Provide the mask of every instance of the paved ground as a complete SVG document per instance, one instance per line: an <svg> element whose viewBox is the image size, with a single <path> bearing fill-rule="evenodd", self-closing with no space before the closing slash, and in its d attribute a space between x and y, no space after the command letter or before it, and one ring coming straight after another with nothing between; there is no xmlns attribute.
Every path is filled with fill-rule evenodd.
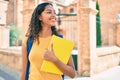
<svg viewBox="0 0 120 80"><path fill-rule="evenodd" d="M77 77L73 79L71 79L67 77L66 76L65 80L120 80L120 66L117 66L115 67L103 72L92 77Z"/></svg>
<svg viewBox="0 0 120 80"><path fill-rule="evenodd" d="M8 74L0 70L0 80L17 80L15 78Z"/></svg>
<svg viewBox="0 0 120 80"><path fill-rule="evenodd" d="M2 64L0 64L0 80L19 80L19 73L13 70L6 66Z"/></svg>
<svg viewBox="0 0 120 80"><path fill-rule="evenodd" d="M82 77L78 76L73 79L72 79L68 77L66 75L64 80L120 80L120 66L117 66L115 67L103 72L92 77ZM19 80L19 73L18 73L13 70L12 70L5 66L1 64L0 65L0 80Z"/></svg>
<svg viewBox="0 0 120 80"><path fill-rule="evenodd" d="M120 80L120 66L118 66L113 68L112 68L97 75L93 77L93 80Z"/></svg>

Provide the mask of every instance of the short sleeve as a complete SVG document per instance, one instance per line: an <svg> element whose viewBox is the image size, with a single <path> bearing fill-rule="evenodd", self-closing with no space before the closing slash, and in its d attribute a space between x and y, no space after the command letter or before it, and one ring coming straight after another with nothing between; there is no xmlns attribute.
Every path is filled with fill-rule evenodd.
<svg viewBox="0 0 120 80"><path fill-rule="evenodd" d="M22 40L22 44L23 46L24 44L25 48L27 43L28 37L24 37Z"/></svg>

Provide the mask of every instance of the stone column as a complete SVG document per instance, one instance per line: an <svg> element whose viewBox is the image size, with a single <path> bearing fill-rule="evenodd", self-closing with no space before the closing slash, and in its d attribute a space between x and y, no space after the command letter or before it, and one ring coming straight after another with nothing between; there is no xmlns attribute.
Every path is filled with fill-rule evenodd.
<svg viewBox="0 0 120 80"><path fill-rule="evenodd" d="M96 53L95 55L96 43L96 12L97 14L95 7L96 2L93 0L78 0L78 6L77 4L78 12L78 30L79 28L78 35L78 71L79 75L84 76L91 76L92 72L92 62L90 62L94 60L92 58L93 56L95 59ZM92 54L92 57L91 56Z"/></svg>
<svg viewBox="0 0 120 80"><path fill-rule="evenodd" d="M120 48L120 23L117 23L116 36L116 42L117 46L119 46Z"/></svg>
<svg viewBox="0 0 120 80"><path fill-rule="evenodd" d="M6 20L7 16L7 12L8 2L2 1L0 1L0 48L8 48L9 46L9 28L6 23L7 23L7 18Z"/></svg>
<svg viewBox="0 0 120 80"><path fill-rule="evenodd" d="M0 48L8 48L9 46L9 27L5 26L0 26Z"/></svg>
<svg viewBox="0 0 120 80"><path fill-rule="evenodd" d="M22 33L23 31L22 36L24 36L29 26L30 20L35 6L35 1L33 0L23 0L23 12L22 10L23 18L23 22Z"/></svg>
<svg viewBox="0 0 120 80"><path fill-rule="evenodd" d="M21 27L22 29L23 23L23 16L21 12L23 11L23 0L16 0L16 27Z"/></svg>

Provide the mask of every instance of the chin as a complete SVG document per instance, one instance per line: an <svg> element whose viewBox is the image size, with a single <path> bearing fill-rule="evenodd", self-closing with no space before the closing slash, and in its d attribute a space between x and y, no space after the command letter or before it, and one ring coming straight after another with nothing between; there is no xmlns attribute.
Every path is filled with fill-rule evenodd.
<svg viewBox="0 0 120 80"><path fill-rule="evenodd" d="M51 26L57 26L55 24L51 24Z"/></svg>

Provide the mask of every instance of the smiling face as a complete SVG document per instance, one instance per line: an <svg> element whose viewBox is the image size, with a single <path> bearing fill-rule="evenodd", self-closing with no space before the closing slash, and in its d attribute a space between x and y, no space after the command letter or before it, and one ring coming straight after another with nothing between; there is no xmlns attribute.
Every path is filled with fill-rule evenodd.
<svg viewBox="0 0 120 80"><path fill-rule="evenodd" d="M56 14L54 9L52 5L47 5L45 8L45 9L39 17L40 22L41 20L41 24L44 28L44 26L50 26L48 27L55 26L56 22Z"/></svg>

